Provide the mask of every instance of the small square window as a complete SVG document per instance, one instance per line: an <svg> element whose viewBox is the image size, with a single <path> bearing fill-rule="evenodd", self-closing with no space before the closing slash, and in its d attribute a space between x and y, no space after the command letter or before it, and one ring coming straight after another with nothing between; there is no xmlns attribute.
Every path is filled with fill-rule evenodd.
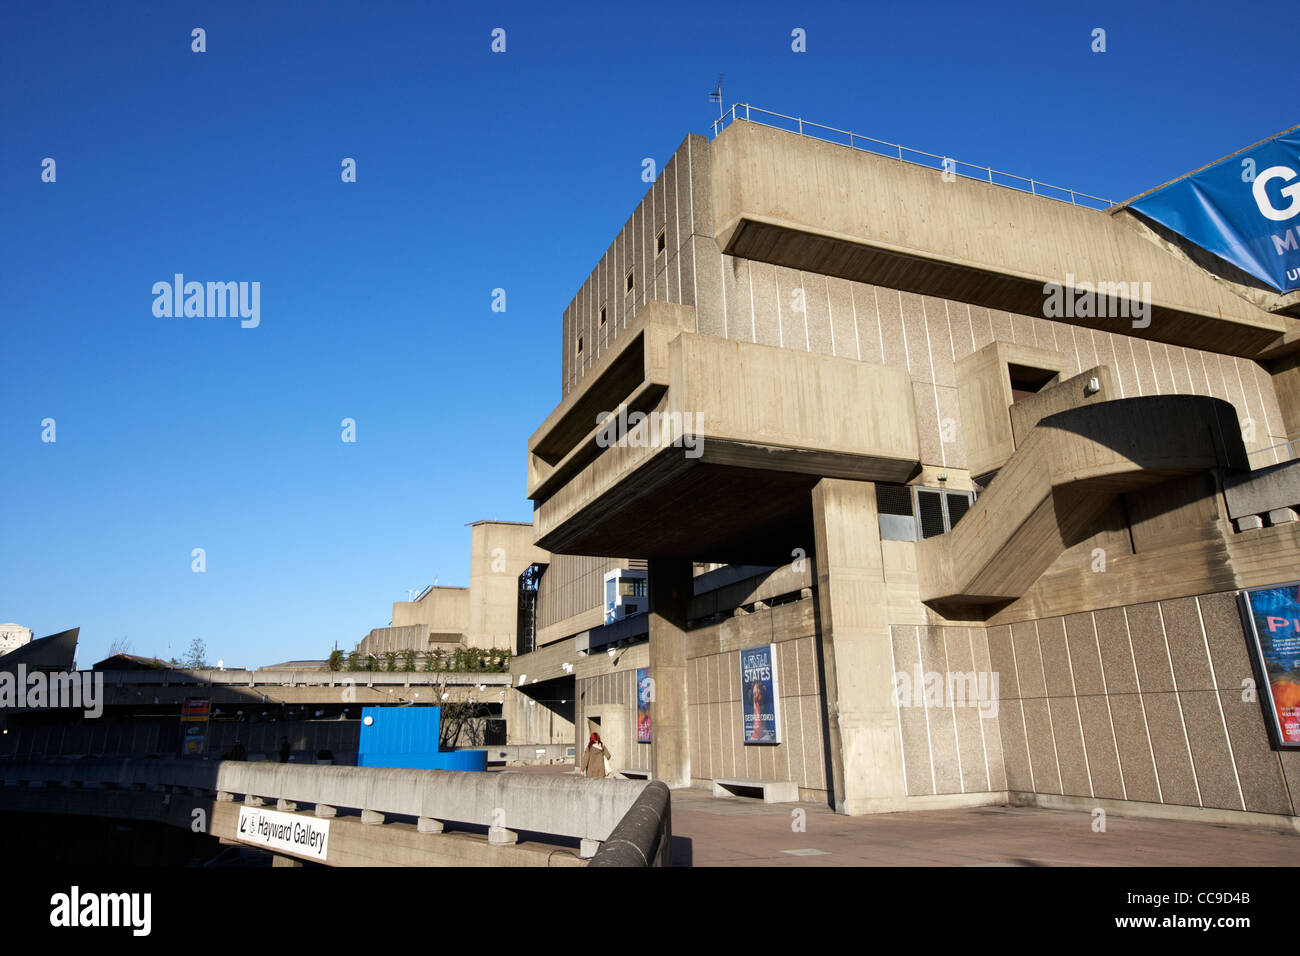
<svg viewBox="0 0 1300 956"><path fill-rule="evenodd" d="M1035 394L1059 379L1059 373L1051 370L1034 368L1015 364L1008 364L1007 368L1010 381L1013 403L1017 403Z"/></svg>
<svg viewBox="0 0 1300 956"><path fill-rule="evenodd" d="M660 229L656 238L656 257L663 254L666 248L666 226Z"/></svg>
<svg viewBox="0 0 1300 956"><path fill-rule="evenodd" d="M607 317L607 309L606 305L602 304L599 313L599 323L602 327L606 325Z"/></svg>
<svg viewBox="0 0 1300 956"><path fill-rule="evenodd" d="M632 292L634 287L634 270L630 269L627 273L625 279L625 294Z"/></svg>

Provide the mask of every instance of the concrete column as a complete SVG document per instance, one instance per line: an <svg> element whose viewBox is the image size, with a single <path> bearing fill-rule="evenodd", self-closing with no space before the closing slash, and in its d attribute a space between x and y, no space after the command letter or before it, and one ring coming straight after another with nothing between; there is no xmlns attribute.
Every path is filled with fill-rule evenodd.
<svg viewBox="0 0 1300 956"><path fill-rule="evenodd" d="M812 496L816 551L817 599L831 783L832 801L837 812L857 813L894 808L906 795L897 710L893 704L893 660L889 629L887 592L873 483L824 478L814 488Z"/></svg>
<svg viewBox="0 0 1300 956"><path fill-rule="evenodd" d="M295 858L279 854L273 854L272 863L272 868L283 867L289 867L291 868L303 866L303 862Z"/></svg>
<svg viewBox="0 0 1300 956"><path fill-rule="evenodd" d="M684 787L690 784L689 744L686 677L686 616L693 585L692 566L687 559L649 559L648 566L649 616L649 666L654 692L651 710L653 725L653 777L664 782L670 787Z"/></svg>

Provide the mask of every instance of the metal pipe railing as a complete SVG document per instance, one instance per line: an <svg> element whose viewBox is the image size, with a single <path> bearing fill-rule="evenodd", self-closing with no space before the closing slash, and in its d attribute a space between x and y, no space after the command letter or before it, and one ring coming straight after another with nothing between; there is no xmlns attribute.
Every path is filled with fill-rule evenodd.
<svg viewBox="0 0 1300 956"><path fill-rule="evenodd" d="M912 148L829 126L743 104L737 102L712 123L714 137L738 119L792 132L879 155L886 155L901 161L1024 192L1028 190L1032 195L1095 209L1108 209L1116 205L1115 201L1059 186ZM995 176L1018 183L1027 184L1027 188L994 178ZM939 160L937 164L908 157L924 157L929 160ZM756 118L754 114L772 118L777 122ZM780 121L793 122L794 128L783 125ZM809 130L825 131L820 134Z"/></svg>

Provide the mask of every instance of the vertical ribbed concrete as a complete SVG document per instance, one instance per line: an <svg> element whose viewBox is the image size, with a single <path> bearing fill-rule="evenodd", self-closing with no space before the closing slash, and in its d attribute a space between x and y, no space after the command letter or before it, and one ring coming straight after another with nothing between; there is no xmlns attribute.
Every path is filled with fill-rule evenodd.
<svg viewBox="0 0 1300 956"><path fill-rule="evenodd" d="M822 644L833 804L838 811L854 813L883 808L906 797L897 708L893 704L893 663L888 617L888 609L874 483L837 479L822 479L812 491L817 567L817 602Z"/></svg>
<svg viewBox="0 0 1300 956"><path fill-rule="evenodd" d="M687 700L686 631L687 606L692 594L692 567L689 561L677 559L652 559L648 562L649 616L649 656L650 676L653 681L653 777L672 787L688 786L690 782L689 735Z"/></svg>

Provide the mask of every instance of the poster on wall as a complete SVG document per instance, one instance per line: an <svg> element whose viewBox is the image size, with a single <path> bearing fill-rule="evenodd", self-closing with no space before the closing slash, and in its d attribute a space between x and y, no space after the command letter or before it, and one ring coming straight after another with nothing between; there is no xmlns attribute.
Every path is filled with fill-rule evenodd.
<svg viewBox="0 0 1300 956"><path fill-rule="evenodd" d="M1300 747L1300 583L1242 591L1245 613L1254 641L1257 669L1265 677L1268 687L1267 703L1275 740L1282 747Z"/></svg>
<svg viewBox="0 0 1300 956"><path fill-rule="evenodd" d="M742 727L744 744L780 744L779 689L775 644L768 644L740 651Z"/></svg>
<svg viewBox="0 0 1300 956"><path fill-rule="evenodd" d="M184 698L181 715L182 737L182 756L197 756L205 753L210 706L210 698Z"/></svg>
<svg viewBox="0 0 1300 956"><path fill-rule="evenodd" d="M637 722L636 739L638 743L651 743L651 705L653 700L652 683L649 668L638 668L636 672L637 694Z"/></svg>

